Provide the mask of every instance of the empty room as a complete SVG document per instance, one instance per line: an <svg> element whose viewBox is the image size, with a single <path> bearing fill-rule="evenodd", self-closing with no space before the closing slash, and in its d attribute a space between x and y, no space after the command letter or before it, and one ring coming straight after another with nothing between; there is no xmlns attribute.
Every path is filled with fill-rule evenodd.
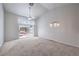
<svg viewBox="0 0 79 59"><path fill-rule="evenodd" d="M0 3L0 56L79 56L79 4L77 3Z"/></svg>

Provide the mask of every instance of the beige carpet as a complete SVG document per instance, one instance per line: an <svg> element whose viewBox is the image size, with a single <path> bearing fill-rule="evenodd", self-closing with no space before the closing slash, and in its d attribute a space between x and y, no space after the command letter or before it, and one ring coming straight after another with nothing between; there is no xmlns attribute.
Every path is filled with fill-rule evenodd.
<svg viewBox="0 0 79 59"><path fill-rule="evenodd" d="M0 55L3 56L58 56L56 55L61 56L66 56L75 55L79 55L79 48L74 47L70 46L55 42L56 41L49 40L38 38L23 38L25 39L20 39L8 42L6 42L3 46L0 51Z"/></svg>

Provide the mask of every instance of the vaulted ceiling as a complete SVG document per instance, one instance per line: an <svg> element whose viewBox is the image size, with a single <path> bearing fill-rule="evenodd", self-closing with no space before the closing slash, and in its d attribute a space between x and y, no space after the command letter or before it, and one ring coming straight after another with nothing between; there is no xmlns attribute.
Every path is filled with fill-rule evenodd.
<svg viewBox="0 0 79 59"><path fill-rule="evenodd" d="M35 3L33 7L32 8L32 14L31 12L32 17L36 18L41 16L41 15L54 8L66 5L69 5L67 4L63 4L59 3L61 4L55 3ZM2 4L4 5L5 12L6 11L19 15L24 16L28 16L28 3L6 3Z"/></svg>

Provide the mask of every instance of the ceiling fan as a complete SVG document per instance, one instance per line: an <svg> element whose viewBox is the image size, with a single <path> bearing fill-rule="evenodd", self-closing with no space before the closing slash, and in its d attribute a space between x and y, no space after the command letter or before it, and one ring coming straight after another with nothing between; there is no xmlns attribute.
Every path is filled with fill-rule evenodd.
<svg viewBox="0 0 79 59"><path fill-rule="evenodd" d="M32 8L34 5L34 3L29 3L28 12L28 20L33 20L33 17L31 16Z"/></svg>

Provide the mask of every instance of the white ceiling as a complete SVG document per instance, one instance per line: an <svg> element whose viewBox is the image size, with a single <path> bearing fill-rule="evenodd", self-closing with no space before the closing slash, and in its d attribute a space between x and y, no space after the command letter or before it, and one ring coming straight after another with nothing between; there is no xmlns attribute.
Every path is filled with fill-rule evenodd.
<svg viewBox="0 0 79 59"><path fill-rule="evenodd" d="M40 16L46 12L51 9L65 5L68 5L66 4L51 3L35 3L33 7L32 8L32 14L31 12L32 17L34 17L35 18ZM4 3L4 9L9 12L19 15L24 16L28 16L28 3Z"/></svg>
<svg viewBox="0 0 79 59"><path fill-rule="evenodd" d="M41 5L48 9L48 10L59 7L67 5L70 5L67 3L42 3Z"/></svg>

